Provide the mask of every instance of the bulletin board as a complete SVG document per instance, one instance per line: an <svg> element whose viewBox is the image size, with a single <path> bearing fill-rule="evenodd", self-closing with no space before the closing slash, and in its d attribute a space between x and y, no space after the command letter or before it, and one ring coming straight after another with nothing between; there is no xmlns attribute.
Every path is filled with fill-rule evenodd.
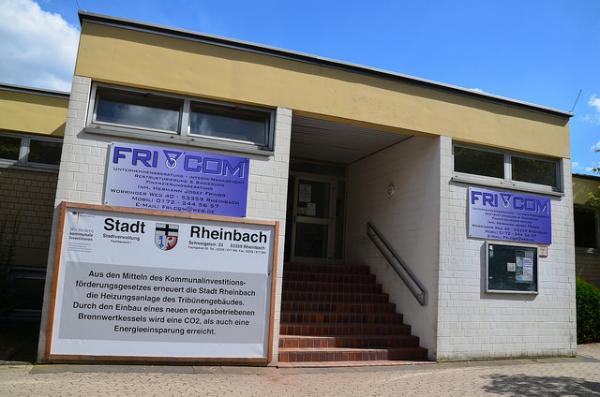
<svg viewBox="0 0 600 397"><path fill-rule="evenodd" d="M537 294L538 290L538 254L537 247L512 245L492 243L486 243L486 292L493 293L516 293Z"/></svg>

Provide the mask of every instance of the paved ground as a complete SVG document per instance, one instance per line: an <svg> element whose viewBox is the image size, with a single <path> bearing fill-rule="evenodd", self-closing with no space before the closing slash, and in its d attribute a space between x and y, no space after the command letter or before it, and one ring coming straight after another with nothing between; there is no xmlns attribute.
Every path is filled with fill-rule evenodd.
<svg viewBox="0 0 600 397"><path fill-rule="evenodd" d="M169 366L28 365L0 365L0 396L145 396L272 396L489 396L600 396L600 344L580 346L578 359L513 360L482 362L415 365L387 367L324 369L295 369Z"/></svg>

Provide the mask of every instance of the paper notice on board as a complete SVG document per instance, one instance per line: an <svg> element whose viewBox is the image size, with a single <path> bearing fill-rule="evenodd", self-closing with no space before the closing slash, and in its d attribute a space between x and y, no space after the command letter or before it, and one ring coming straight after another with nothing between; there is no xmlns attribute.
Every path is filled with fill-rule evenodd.
<svg viewBox="0 0 600 397"><path fill-rule="evenodd" d="M524 257L522 252L517 252L516 255L516 266L515 277L515 281L519 283L526 282L523 278L523 261Z"/></svg>
<svg viewBox="0 0 600 397"><path fill-rule="evenodd" d="M511 262L507 263L507 272L515 272L516 270L516 263L509 263Z"/></svg>
<svg viewBox="0 0 600 397"><path fill-rule="evenodd" d="M316 203L310 202L306 204L306 215L311 216L316 216Z"/></svg>
<svg viewBox="0 0 600 397"><path fill-rule="evenodd" d="M530 282L533 281L533 262L534 264L533 256L533 252L529 251L527 251L526 253L525 251L525 256L523 259L523 266L522 281L526 282Z"/></svg>
<svg viewBox="0 0 600 397"><path fill-rule="evenodd" d="M298 191L298 201L304 203L310 202L311 200L312 186L308 184L299 184Z"/></svg>

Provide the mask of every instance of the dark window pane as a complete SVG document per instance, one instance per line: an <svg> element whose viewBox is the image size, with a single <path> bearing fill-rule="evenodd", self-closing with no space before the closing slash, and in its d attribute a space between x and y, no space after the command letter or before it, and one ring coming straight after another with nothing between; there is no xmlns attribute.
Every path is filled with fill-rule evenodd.
<svg viewBox="0 0 600 397"><path fill-rule="evenodd" d="M548 161L512 156L511 160L512 166L512 176L513 180L533 183L547 185L555 187L557 186L557 163L552 161Z"/></svg>
<svg viewBox="0 0 600 397"><path fill-rule="evenodd" d="M191 106L190 123L190 132L194 134L230 139L252 142L258 145L265 146L267 145L269 121L269 114L264 112L232 108L217 105L193 103Z"/></svg>
<svg viewBox="0 0 600 397"><path fill-rule="evenodd" d="M595 210L586 208L582 208L574 207L574 214L575 236L575 247L596 248L596 243L597 239L596 234L597 227L596 226L596 221Z"/></svg>
<svg viewBox="0 0 600 397"><path fill-rule="evenodd" d="M177 132L179 128L180 113L182 102L181 100L163 97L150 94L143 94L126 92L110 89L100 89L99 87L97 96L96 115L96 121L146 128Z"/></svg>
<svg viewBox="0 0 600 397"><path fill-rule="evenodd" d="M30 147L28 159L28 162L40 163L52 165L59 165L61 156L62 146L62 142L57 142L43 141L31 139L30 143Z"/></svg>
<svg viewBox="0 0 600 397"><path fill-rule="evenodd" d="M16 138L4 136L0 136L0 159L19 160L19 155L21 140L20 138Z"/></svg>
<svg viewBox="0 0 600 397"><path fill-rule="evenodd" d="M504 155L500 153L496 153L456 146L454 148L454 167L455 171L459 172L499 178L504 178Z"/></svg>
<svg viewBox="0 0 600 397"><path fill-rule="evenodd" d="M320 258L324 258L327 256L328 234L328 225L303 223L298 222L296 225L295 255L301 257Z"/></svg>

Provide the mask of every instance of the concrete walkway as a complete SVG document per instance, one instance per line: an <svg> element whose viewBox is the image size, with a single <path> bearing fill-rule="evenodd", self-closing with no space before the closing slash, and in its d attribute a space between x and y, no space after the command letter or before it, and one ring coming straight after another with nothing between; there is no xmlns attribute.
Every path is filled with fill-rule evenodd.
<svg viewBox="0 0 600 397"><path fill-rule="evenodd" d="M579 357L570 359L511 360L357 368L301 369L253 368L231 367L67 365L0 365L0 396L145 396L305 396L531 396L600 396L600 344L579 346Z"/></svg>

